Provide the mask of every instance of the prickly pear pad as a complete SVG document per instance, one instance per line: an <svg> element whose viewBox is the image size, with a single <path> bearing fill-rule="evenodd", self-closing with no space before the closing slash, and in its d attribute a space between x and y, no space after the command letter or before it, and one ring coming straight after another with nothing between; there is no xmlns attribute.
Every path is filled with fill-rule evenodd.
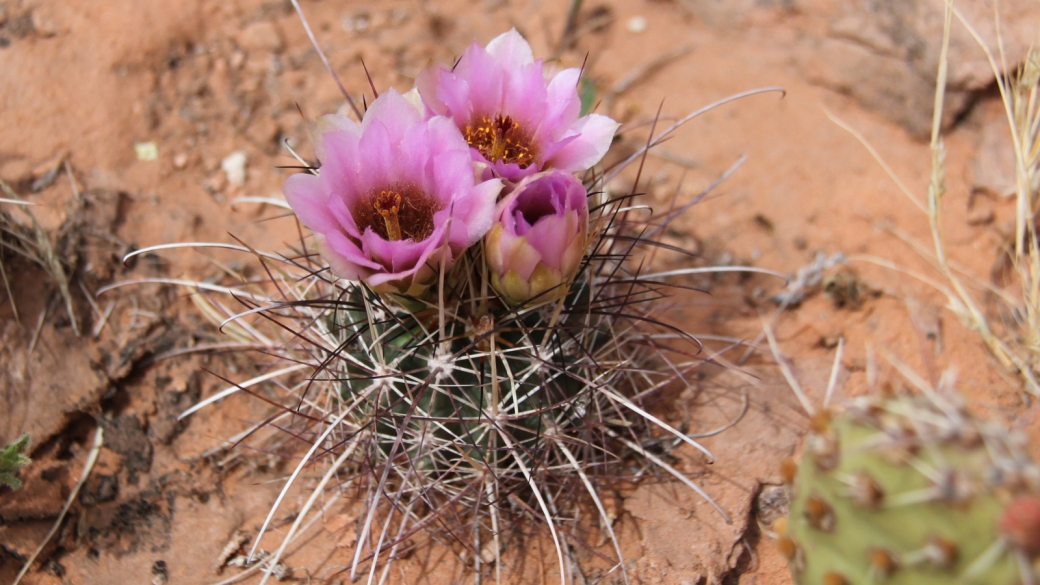
<svg viewBox="0 0 1040 585"><path fill-rule="evenodd" d="M1018 556L1025 557L1002 533L999 524L1006 507L1016 496L1036 492L1037 467L1022 454L1008 434L998 426L983 423L947 401L905 396L885 399L862 399L840 416L818 415L796 475L786 537L793 576L799 584L856 585L874 583L925 585L957 583L997 585L1022 583Z"/></svg>

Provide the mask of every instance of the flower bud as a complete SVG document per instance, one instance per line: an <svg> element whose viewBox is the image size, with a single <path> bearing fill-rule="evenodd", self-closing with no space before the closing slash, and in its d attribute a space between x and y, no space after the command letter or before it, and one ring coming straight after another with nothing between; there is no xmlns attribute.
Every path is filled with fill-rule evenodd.
<svg viewBox="0 0 1040 585"><path fill-rule="evenodd" d="M589 218L587 193L582 183L570 173L558 170L538 173L524 179L497 206L493 224L485 239L485 248L491 275L491 285L510 304L520 304L530 301L537 303L552 301L565 295L585 253Z"/></svg>

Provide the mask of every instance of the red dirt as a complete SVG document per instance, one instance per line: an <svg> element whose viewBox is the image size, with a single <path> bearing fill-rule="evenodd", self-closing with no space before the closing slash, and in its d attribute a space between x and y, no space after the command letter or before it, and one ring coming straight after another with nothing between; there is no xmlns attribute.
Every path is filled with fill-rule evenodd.
<svg viewBox="0 0 1040 585"><path fill-rule="evenodd" d="M742 167L676 224L669 241L702 254L706 264L744 263L792 274L820 252L847 254L864 299L842 307L823 294L814 294L774 323L779 342L815 401L821 401L838 336L846 340L837 400L867 391L868 353L890 352L930 381L952 367L973 409L1040 438L1036 409L1023 407L1018 380L995 364L976 334L942 308L946 300L918 279L862 260L873 255L939 279L928 261L886 228L896 228L930 248L927 217L908 201L863 146L826 116L828 111L861 132L922 202L932 155L906 118L820 81L808 39L826 34L827 2L744 2L729 10L707 2L611 0L585 7L584 17L612 16L604 28L583 32L561 58L563 66L579 65L588 54L586 74L603 91L634 69L680 46L691 49L600 106L627 124L620 150L646 140L646 123L659 108L666 123L725 96L758 87L782 86L787 95L759 94L721 107L689 123L648 162L644 189L661 209L677 189L685 202L746 154ZM268 251L296 238L295 223L252 205L231 206L235 197L276 195L293 161L279 146L281 138L307 144L297 104L309 118L341 107L341 96L318 59L288 2L280 0L188 0L181 2L7 0L0 3L0 177L39 206L32 208L47 231L79 255L77 278L90 292L113 281L150 276L206 278L238 258L218 253L172 252L125 267L116 260L134 247L184 241L241 241ZM239 358L199 356L157 361L147 359L168 350L220 339L180 290L138 286L100 296L97 311L113 311L95 340L89 332L100 317L78 289L76 306L87 335L76 339L59 296L40 269L14 262L16 321L6 294L0 292L1 379L0 444L31 431L35 462L23 471L24 489L0 491L0 582L9 583L53 522L81 471L97 419L106 429L106 447L63 529L25 583L139 583L154 579L163 560L169 584L214 583L219 551L236 530L255 531L278 492L285 467L258 454L228 471L203 454L265 413L261 401L237 396L177 424L176 414L224 385L201 367L242 377L252 366ZM790 584L786 565L757 526L770 512L754 505L760 486L780 484L778 460L796 453L807 420L765 351L755 355L743 372L721 369L676 399L694 432L719 427L739 412L743 394L749 396L750 412L734 429L703 441L719 461L709 468L685 446L672 454L737 521L728 527L704 501L677 483L647 483L617 493L613 502L630 574L636 583ZM369 90L358 57L364 58L376 86L408 90L415 73L430 60L448 62L473 40L482 43L515 25L542 56L556 48L568 3L477 0L362 2L322 0L303 5L339 76L353 96ZM1002 179L994 148L1000 147L1001 110L990 90L964 96L971 105L949 130L944 224L950 256L986 283L1012 230L1013 202L974 188ZM776 278L704 278L713 294L675 318L692 332L753 339L776 307L767 299L784 287ZM324 578L349 561L350 526L339 516L286 559L298 578ZM473 576L435 544L401 562L400 582L472 582ZM530 580L556 580L550 545L536 538L544 553L512 568ZM236 149L248 153L248 178L243 186L227 184L220 161ZM69 162L75 186L62 168L55 182L34 193L30 188L62 159ZM137 160L134 144L154 141L158 160ZM901 384L899 375L881 359L879 380ZM278 517L284 520L303 495L294 492ZM655 266L673 268L677 259L661 253ZM633 33L633 17L645 17L645 31Z"/></svg>

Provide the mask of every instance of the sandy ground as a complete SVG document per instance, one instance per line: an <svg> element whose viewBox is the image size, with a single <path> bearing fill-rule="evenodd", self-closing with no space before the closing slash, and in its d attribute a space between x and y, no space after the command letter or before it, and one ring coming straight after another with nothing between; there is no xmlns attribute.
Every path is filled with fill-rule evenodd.
<svg viewBox="0 0 1040 585"><path fill-rule="evenodd" d="M233 463L211 450L266 412L260 400L236 397L179 423L176 414L223 385L203 368L242 380L255 368L244 356L194 354L165 358L172 351L223 340L181 289L141 285L93 297L104 284L147 277L208 279L242 258L209 252L172 252L123 265L118 259L135 248L172 242L237 240L272 251L297 237L295 222L259 205L234 204L235 198L276 196L292 162L281 141L307 144L302 112L311 117L340 108L340 94L314 52L288 2L261 0L175 2L7 0L0 4L0 177L37 206L32 209L71 265L78 338L56 287L36 266L7 253L13 299L0 292L1 363L0 443L30 431L35 444L22 491L0 490L0 582L9 583L53 523L83 468L97 424L107 432L105 446L86 486L26 583L213 583L239 570L216 571L219 554L236 530L254 533L281 487L286 462L242 447ZM659 109L665 123L733 93L779 85L787 95L763 94L730 103L692 121L649 158L641 190L657 208L695 196L744 156L741 167L673 227L667 241L699 253L701 265L746 264L792 274L821 254L847 256L831 295L817 290L774 322L777 338L814 400L821 400L838 337L846 343L836 400L867 391L870 354L891 353L932 382L952 368L973 408L1037 437L1036 409L1023 407L1017 380L994 363L976 335L942 308L946 299L918 279L869 261L877 257L935 278L931 263L908 242L931 246L927 218L853 136L828 119L827 111L862 133L921 202L929 178L930 152L919 131L931 120L929 108L894 114L856 89L826 82L818 54L823 18L798 2L733 3L613 0L584 6L575 42L559 55L565 67L582 64L604 97L599 107L625 123L617 153L647 140L648 122ZM789 584L786 565L763 534L784 504L770 501L779 459L796 453L807 420L766 352L756 352L742 370L714 371L675 399L692 430L709 430L736 416L746 395L751 408L735 428L704 441L719 459L711 468L684 447L671 454L737 521L726 526L704 501L675 483L647 481L612 494L629 573L635 583ZM359 2L323 0L303 3L324 49L353 96L369 90L358 58L364 58L376 87L409 89L413 75L430 60L448 62L473 40L482 43L515 25L542 56L556 51L567 3L476 0ZM1013 204L1000 195L1002 115L993 91L984 85L958 95L959 115L948 123L948 191L942 203L950 257L983 284L999 272L1000 249L1010 241ZM777 308L769 298L784 288L776 277L730 275L693 282L711 290L671 317L695 334L754 339ZM300 582L337 582L350 550L349 503L285 560ZM425 543L391 575L400 582L469 583L475 579L440 542ZM558 579L545 537L534 530L507 560L516 579L552 583ZM230 183L220 162L237 150L248 157L243 185ZM603 561L584 551L587 583L600 582ZM615 85L669 53L673 57L621 89ZM280 531L304 495L294 493L277 522ZM878 380L906 384L883 360ZM678 258L661 253L654 266L677 267Z"/></svg>

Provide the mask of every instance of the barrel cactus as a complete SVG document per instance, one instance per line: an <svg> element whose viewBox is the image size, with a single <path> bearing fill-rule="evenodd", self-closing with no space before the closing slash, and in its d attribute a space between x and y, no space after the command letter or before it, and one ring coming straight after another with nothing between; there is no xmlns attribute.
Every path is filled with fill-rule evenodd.
<svg viewBox="0 0 1040 585"><path fill-rule="evenodd" d="M260 543L294 488L309 493L268 563L273 567L309 523L324 518L336 495L352 493L360 505L352 557L344 560L351 580L382 573L414 547L416 532L456 546L459 559L500 582L506 541L532 520L549 530L562 580L575 562L568 538L591 504L599 525L615 550L611 568L627 580L627 565L599 489L645 465L667 472L706 499L728 523L732 518L692 479L644 447L665 437L713 456L687 434L648 412L647 403L663 389L687 382L705 362L700 341L665 318L687 286L670 279L715 268L648 271L646 250L688 253L660 241L669 225L687 206L651 217L648 206L631 204L636 194L610 188L635 155L606 168L598 164L612 144L618 122L582 109L579 67L546 77L526 41L514 29L482 47L474 43L454 65L424 69L411 92L382 91L363 112L345 95L356 117L328 114L313 127L314 153L283 185L284 201L268 197L259 202L289 209L298 221L299 243L279 254L219 243L163 245L136 251L132 256L177 247L227 248L252 255L264 269L224 283L147 279L192 287L194 303L233 340L226 346L263 352L250 376L192 406L182 417L237 392L251 392L274 406L271 413L229 439L228 446L244 441L295 465L245 558L257 563ZM652 138L640 156L694 116L689 116Z"/></svg>
<svg viewBox="0 0 1040 585"><path fill-rule="evenodd" d="M622 371L604 368L588 357L603 352L610 337L600 318L590 320L555 316L550 308L514 314L497 311L472 319L460 316L466 307L452 306L452 316L440 320L438 310L417 310L386 304L384 299L360 287L351 288L346 301L326 314L328 335L336 339L343 351L324 367L338 383L340 401L354 412L347 418L362 427L366 421L376 421L369 448L379 452L377 459L390 457L389 463L422 475L421 482L439 484L445 477L479 475L494 468L498 483L528 483L524 469L542 468L549 458L545 436L570 432L586 418L587 406L595 389L583 380L595 378L609 387L616 383ZM580 306L580 284L570 296L572 307Z"/></svg>
<svg viewBox="0 0 1040 585"><path fill-rule="evenodd" d="M881 583L913 585L965 584L1012 585L1037 582L1032 558L1040 549L1040 468L1024 454L1021 440L998 425L973 417L957 401L933 393L926 396L876 396L856 398L841 415L824 410L814 415L801 463L784 462L783 474L792 487L791 514L776 525L779 549L788 559L796 583L804 585L855 585Z"/></svg>

